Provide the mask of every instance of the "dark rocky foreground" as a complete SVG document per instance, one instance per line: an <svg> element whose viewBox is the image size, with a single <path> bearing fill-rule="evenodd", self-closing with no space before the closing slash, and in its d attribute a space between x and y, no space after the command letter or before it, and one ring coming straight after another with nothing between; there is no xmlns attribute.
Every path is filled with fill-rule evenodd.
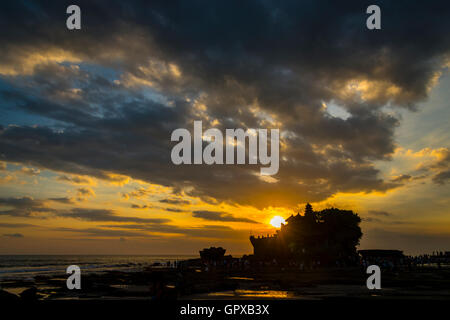
<svg viewBox="0 0 450 320"><path fill-rule="evenodd" d="M331 269L320 269L303 271L293 268L268 267L258 270L229 270L211 269L207 271L194 267L184 269L164 268L150 268L141 272L106 272L81 275L81 290L68 290L66 286L67 275L37 277L32 280L1 280L0 301L24 301L28 302L39 301L74 300L146 300L158 301L167 300L305 300L331 301L335 300L364 299L393 300L397 299L418 300L450 300L450 268L440 268L425 267L407 271L383 271L381 279L382 290L368 290L366 286L367 275L361 268Z"/></svg>

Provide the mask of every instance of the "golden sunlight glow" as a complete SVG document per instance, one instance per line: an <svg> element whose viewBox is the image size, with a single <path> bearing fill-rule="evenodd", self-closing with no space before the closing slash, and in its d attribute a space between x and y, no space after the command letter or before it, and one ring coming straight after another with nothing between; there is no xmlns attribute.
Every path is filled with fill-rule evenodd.
<svg viewBox="0 0 450 320"><path fill-rule="evenodd" d="M284 218L280 216L275 216L271 219L270 223L273 227L278 228L280 228L282 224L286 223L285 222Z"/></svg>

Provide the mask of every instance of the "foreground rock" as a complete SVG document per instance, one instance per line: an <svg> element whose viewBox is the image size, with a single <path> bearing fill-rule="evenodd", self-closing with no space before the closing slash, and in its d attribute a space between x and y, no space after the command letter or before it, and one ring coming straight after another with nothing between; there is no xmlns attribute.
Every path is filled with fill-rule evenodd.
<svg viewBox="0 0 450 320"><path fill-rule="evenodd" d="M34 302L38 300L39 298L38 291L36 287L32 287L23 291L20 295L21 299L25 302L29 303L30 302Z"/></svg>
<svg viewBox="0 0 450 320"><path fill-rule="evenodd" d="M0 302L3 304L11 303L15 303L19 301L20 300L18 296L4 290L0 290Z"/></svg>

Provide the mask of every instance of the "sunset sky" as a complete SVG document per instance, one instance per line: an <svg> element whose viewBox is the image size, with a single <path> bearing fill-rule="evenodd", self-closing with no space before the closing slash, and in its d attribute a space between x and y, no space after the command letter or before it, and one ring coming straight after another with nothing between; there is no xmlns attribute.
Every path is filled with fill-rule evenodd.
<svg viewBox="0 0 450 320"><path fill-rule="evenodd" d="M249 235L264 235L276 232L269 222L276 215L287 218L310 202L316 210L332 206L355 211L361 216L363 236L360 248L398 249L415 254L450 249L450 11L446 2L378 1L371 3L344 1L173 1L74 1L4 1L0 6L0 254L195 254L205 246L222 246L233 254L252 253ZM170 160L172 131L180 127L192 131L194 120L202 120L204 128L280 128L280 167L276 176L260 176L260 165L174 165ZM377 3L382 9L382 30L366 29L367 5ZM81 7L82 30L66 29L66 7L72 3Z"/></svg>

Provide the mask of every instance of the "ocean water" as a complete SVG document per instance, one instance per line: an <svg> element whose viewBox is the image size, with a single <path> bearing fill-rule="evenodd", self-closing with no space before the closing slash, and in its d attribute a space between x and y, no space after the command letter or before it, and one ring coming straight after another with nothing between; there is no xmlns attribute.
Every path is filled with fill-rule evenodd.
<svg viewBox="0 0 450 320"><path fill-rule="evenodd" d="M23 278L33 278L38 275L44 275L65 274L67 267L71 265L78 265L83 273L99 272L112 270L119 271L139 271L155 263L161 263L161 264L194 258L198 258L198 256L177 255L0 255L0 280Z"/></svg>

